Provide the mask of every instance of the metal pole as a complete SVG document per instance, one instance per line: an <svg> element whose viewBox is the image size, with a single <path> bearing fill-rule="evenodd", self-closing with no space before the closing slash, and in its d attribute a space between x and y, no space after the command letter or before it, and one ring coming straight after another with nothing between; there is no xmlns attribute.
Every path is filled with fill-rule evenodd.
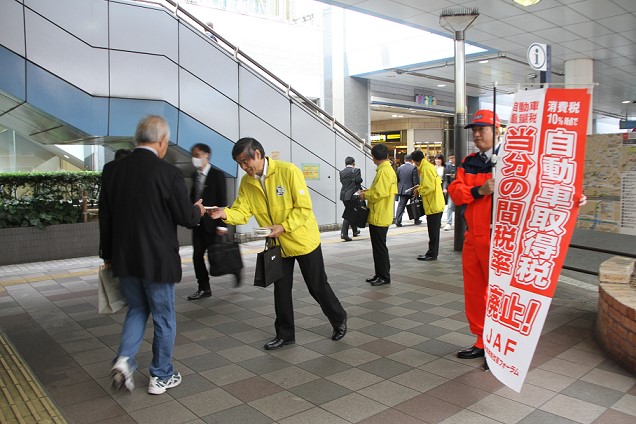
<svg viewBox="0 0 636 424"><path fill-rule="evenodd" d="M461 161L466 156L467 146L466 130L465 129L467 115L466 110L465 64L465 55L464 30L454 32L455 44L455 115L454 138L455 159ZM463 251L465 225L464 221L459 212L460 208L456 206L454 221L454 251Z"/></svg>

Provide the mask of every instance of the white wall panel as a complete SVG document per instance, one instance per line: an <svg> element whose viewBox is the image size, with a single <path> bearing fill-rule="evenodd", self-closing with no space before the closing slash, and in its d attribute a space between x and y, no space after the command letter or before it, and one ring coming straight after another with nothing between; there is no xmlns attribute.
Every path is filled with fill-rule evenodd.
<svg viewBox="0 0 636 424"><path fill-rule="evenodd" d="M178 61L178 25L176 19L165 10L133 5L122 4L110 2L110 47L114 49L163 55L176 62Z"/></svg>
<svg viewBox="0 0 636 424"><path fill-rule="evenodd" d="M246 110L240 107L239 117L240 121L240 137L252 137L259 141L263 146L267 155L269 155L274 151L278 152L280 160L291 161L291 142L289 138Z"/></svg>
<svg viewBox="0 0 636 424"><path fill-rule="evenodd" d="M179 45L179 61L180 66L192 73L234 101L238 103L238 65L236 61L218 48L210 43L210 39L203 35L193 32L191 28L180 24Z"/></svg>
<svg viewBox="0 0 636 424"><path fill-rule="evenodd" d="M336 171L331 163L325 161L310 151L295 143L292 143L292 162L303 171L303 164L317 164L319 167L319 179L306 179L307 185L316 193L312 192L312 200L314 203L314 211L318 220L319 224L330 224L336 222L335 218L336 206L335 202L339 199L339 190L340 186L339 179L335 176ZM315 207L317 202L320 206L320 208ZM338 194L336 197L336 186L338 189Z"/></svg>
<svg viewBox="0 0 636 424"><path fill-rule="evenodd" d="M313 114L308 113L300 107L294 104L290 107L292 112L291 119L291 138L296 142L312 151L327 162L334 163L335 159L335 132L327 126Z"/></svg>
<svg viewBox="0 0 636 424"><path fill-rule="evenodd" d="M47 17L47 19L94 47L108 47L108 3L102 0L25 0L26 6Z"/></svg>
<svg viewBox="0 0 636 424"><path fill-rule="evenodd" d="M125 52L111 51L111 96L116 97L161 100L165 100L174 106L178 106L178 68L176 64L161 56L143 55Z"/></svg>
<svg viewBox="0 0 636 424"><path fill-rule="evenodd" d="M239 103L244 107L260 117L268 123L287 135L290 133L290 102L283 94L252 74L252 73L241 66L239 68Z"/></svg>
<svg viewBox="0 0 636 424"><path fill-rule="evenodd" d="M25 52L23 8L23 5L13 0L0 0L0 10L2 11L0 14L0 44L1 44L20 55L25 56Z"/></svg>
<svg viewBox="0 0 636 424"><path fill-rule="evenodd" d="M180 105L181 110L198 120L229 139L234 141L238 140L239 130L238 105L208 85L186 72L180 69L181 74L179 79L180 89Z"/></svg>
<svg viewBox="0 0 636 424"><path fill-rule="evenodd" d="M108 95L108 54L106 50L93 48L31 11L27 9L26 14L27 48L27 59L92 95Z"/></svg>

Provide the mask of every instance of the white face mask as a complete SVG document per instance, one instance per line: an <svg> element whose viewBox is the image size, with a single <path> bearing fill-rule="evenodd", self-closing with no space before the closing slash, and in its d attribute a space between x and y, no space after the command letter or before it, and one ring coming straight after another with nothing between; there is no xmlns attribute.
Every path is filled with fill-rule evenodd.
<svg viewBox="0 0 636 424"><path fill-rule="evenodd" d="M192 164L198 169L202 167L204 163L204 162L202 158L192 157Z"/></svg>

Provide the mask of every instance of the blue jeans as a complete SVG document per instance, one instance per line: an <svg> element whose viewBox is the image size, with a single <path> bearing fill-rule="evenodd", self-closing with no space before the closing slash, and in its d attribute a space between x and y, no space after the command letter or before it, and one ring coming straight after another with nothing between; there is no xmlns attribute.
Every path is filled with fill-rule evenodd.
<svg viewBox="0 0 636 424"><path fill-rule="evenodd" d="M172 356L176 334L175 295L175 283L162 283L131 277L120 277L120 285L122 293L128 304L128 310L122 332L118 356L127 356L133 370L137 368L137 364L135 358L144 335L147 319L152 314L154 329L154 334L152 344L153 359L149 369L151 376L157 377L161 380L169 379L174 373L172 361Z"/></svg>

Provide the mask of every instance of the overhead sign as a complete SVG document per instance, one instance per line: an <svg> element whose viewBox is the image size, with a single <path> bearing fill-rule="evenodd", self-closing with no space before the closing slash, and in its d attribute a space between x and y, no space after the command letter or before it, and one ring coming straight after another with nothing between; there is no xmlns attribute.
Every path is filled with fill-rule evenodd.
<svg viewBox="0 0 636 424"><path fill-rule="evenodd" d="M548 44L532 43L528 49L527 56L528 62L531 67L535 70L540 71L547 71L549 66L549 48Z"/></svg>

